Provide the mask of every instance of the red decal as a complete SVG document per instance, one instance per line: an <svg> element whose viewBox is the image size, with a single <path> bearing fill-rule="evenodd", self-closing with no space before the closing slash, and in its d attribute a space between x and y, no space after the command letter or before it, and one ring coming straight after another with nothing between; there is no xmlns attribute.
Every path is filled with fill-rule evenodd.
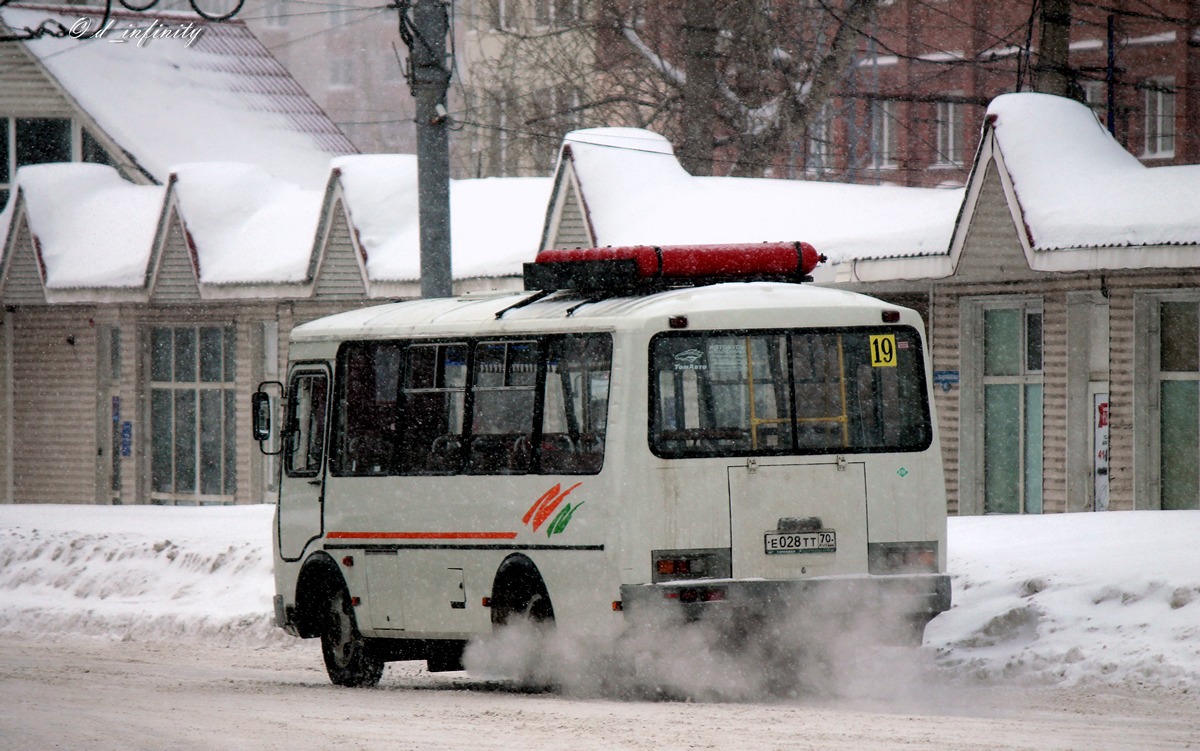
<svg viewBox="0 0 1200 751"><path fill-rule="evenodd" d="M529 524L532 518L532 528L536 532L540 527L570 493L582 483L580 482L573 485L565 491L561 491L561 485L557 484L550 489L537 500L524 515L522 520L524 524Z"/></svg>
<svg viewBox="0 0 1200 751"><path fill-rule="evenodd" d="M560 484L556 484L535 501L535 503L531 506L522 519L522 524L528 524L533 515L539 506L555 497L559 492L561 487Z"/></svg>

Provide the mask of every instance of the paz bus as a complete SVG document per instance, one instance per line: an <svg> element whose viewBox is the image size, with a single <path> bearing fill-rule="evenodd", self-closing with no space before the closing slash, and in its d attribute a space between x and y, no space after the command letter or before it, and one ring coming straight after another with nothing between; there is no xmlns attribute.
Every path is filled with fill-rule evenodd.
<svg viewBox="0 0 1200 751"><path fill-rule="evenodd" d="M525 267L525 292L406 301L337 314L298 326L292 333L279 432L272 436L273 403L264 384L253 397L255 438L280 447L279 496L274 528L275 621L296 637L319 638L330 679L340 685L374 685L388 660L426 660L430 671L460 669L467 642L525 619L567 627L665 610L694 621L719 612L747 624L771 609L842 602L849 609L886 599L918 642L927 622L950 605L944 479L930 388L928 351L918 313L862 295L803 283L822 257L806 243L547 250Z"/></svg>

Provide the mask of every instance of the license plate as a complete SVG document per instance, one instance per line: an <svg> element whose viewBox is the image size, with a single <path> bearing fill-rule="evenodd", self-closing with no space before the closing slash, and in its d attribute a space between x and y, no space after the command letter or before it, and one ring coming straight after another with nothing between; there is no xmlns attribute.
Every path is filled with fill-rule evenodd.
<svg viewBox="0 0 1200 751"><path fill-rule="evenodd" d="M808 532L766 532L765 537L765 553L772 554L823 553L836 552L836 532L831 529Z"/></svg>

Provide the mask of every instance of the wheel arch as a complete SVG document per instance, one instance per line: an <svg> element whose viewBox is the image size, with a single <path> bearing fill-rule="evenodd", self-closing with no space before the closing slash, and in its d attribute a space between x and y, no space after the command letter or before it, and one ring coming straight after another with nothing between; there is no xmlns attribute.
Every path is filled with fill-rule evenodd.
<svg viewBox="0 0 1200 751"><path fill-rule="evenodd" d="M537 620L555 620L552 600L543 576L534 561L523 553L513 553L506 557L498 567L494 577L491 592L492 614L491 618L493 625L504 625L512 613L525 611L540 600L541 604L536 611L529 612Z"/></svg>
<svg viewBox="0 0 1200 751"><path fill-rule="evenodd" d="M346 587L346 582L337 564L332 557L321 550L309 556L303 565L297 579L296 596L296 624L299 635L304 638L313 638L320 635L320 623L319 618L323 604L327 598L340 588Z"/></svg>

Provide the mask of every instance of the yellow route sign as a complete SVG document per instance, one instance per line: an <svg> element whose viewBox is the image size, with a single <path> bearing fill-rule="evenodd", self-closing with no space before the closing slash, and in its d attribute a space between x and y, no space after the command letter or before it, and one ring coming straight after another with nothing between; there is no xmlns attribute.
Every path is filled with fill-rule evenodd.
<svg viewBox="0 0 1200 751"><path fill-rule="evenodd" d="M869 341L871 356L871 363L873 367L893 367L897 366L896 355L897 350L895 334L883 334L881 335L871 335Z"/></svg>

